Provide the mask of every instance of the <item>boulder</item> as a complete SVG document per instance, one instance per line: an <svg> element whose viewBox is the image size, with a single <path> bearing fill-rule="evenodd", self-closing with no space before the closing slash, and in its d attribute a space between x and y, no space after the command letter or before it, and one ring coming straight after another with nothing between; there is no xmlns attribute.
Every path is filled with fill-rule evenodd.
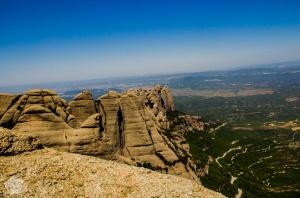
<svg viewBox="0 0 300 198"><path fill-rule="evenodd" d="M120 94L115 91L110 90L108 93L98 98L99 99L112 99L119 98L122 96Z"/></svg>
<svg viewBox="0 0 300 198"><path fill-rule="evenodd" d="M83 91L74 97L73 100L93 100L92 93L90 91L84 90L86 91Z"/></svg>
<svg viewBox="0 0 300 198"><path fill-rule="evenodd" d="M21 95L13 94L0 94L0 119L6 111L11 107L20 96Z"/></svg>
<svg viewBox="0 0 300 198"><path fill-rule="evenodd" d="M65 121L67 121L67 116L68 116L65 109L63 107L57 106L59 107L56 107L55 111L57 115L63 119Z"/></svg>
<svg viewBox="0 0 300 198"><path fill-rule="evenodd" d="M55 91L47 89L31 89L33 90L29 90L25 92L25 95L34 96L54 96L58 94Z"/></svg>
<svg viewBox="0 0 300 198"><path fill-rule="evenodd" d="M27 104L43 104L44 102L43 97L40 95L29 95L27 102Z"/></svg>
<svg viewBox="0 0 300 198"><path fill-rule="evenodd" d="M91 92L83 91L83 92L75 96L73 100L69 104L70 110L69 110L72 115L76 117L76 122L77 120L78 124L76 127L79 127L81 123L83 123L87 118L96 113L96 108L95 103L92 97Z"/></svg>
<svg viewBox="0 0 300 198"><path fill-rule="evenodd" d="M49 109L42 106L38 104L34 104L36 105L33 105L25 109L22 113L22 115L27 114L32 114L47 113L51 113L51 109L50 111Z"/></svg>
<svg viewBox="0 0 300 198"><path fill-rule="evenodd" d="M44 98L43 96L45 107L49 108L51 111L55 111L56 107L56 105L55 104L52 96L45 96Z"/></svg>
<svg viewBox="0 0 300 198"><path fill-rule="evenodd" d="M98 113L97 113L91 116L81 124L81 128L98 128L102 127L103 129L101 115Z"/></svg>
<svg viewBox="0 0 300 198"><path fill-rule="evenodd" d="M21 113L17 111L19 110L22 111L24 107L24 103L26 104L25 100L26 102L28 98L28 96L26 95L22 95L24 96L19 97L7 110L1 118L0 121L0 126L6 127L7 128L12 128L17 122L18 118L17 116ZM18 113L17 114L17 115L14 114Z"/></svg>
<svg viewBox="0 0 300 198"><path fill-rule="evenodd" d="M0 156L15 155L26 151L30 151L38 149L42 147L37 138L31 137L33 136L24 135L20 135L12 133L12 131L4 128L0 127Z"/></svg>

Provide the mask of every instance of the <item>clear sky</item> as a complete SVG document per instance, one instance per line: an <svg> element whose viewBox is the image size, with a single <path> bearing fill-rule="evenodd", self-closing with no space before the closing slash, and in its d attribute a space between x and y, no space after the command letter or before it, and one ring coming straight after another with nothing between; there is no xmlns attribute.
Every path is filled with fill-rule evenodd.
<svg viewBox="0 0 300 198"><path fill-rule="evenodd" d="M287 61L300 60L300 0L222 0L199 0L195 1L189 0L178 1L174 0L123 0L117 1L111 0L99 1L84 0L80 1L72 0L68 1L64 0L0 0L0 86L31 83L90 79L106 77L162 73L184 72L223 69L237 66Z"/></svg>

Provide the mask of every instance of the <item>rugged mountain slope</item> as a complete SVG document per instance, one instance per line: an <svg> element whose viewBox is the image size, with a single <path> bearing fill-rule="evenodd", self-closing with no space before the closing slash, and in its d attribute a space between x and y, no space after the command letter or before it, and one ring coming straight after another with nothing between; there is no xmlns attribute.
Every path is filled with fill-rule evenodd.
<svg viewBox="0 0 300 198"><path fill-rule="evenodd" d="M89 156L56 151L51 149L44 149L8 157L0 156L0 197L145 197L143 198L152 197L200 197L224 197L220 194L212 191L205 188L193 181L180 177L154 172L147 169L130 166Z"/></svg>
<svg viewBox="0 0 300 198"><path fill-rule="evenodd" d="M75 96L73 100L68 103L51 90L31 90L19 95L0 95L0 126L4 127L11 130L11 137L21 137L28 136L33 139L38 141L40 145L55 148L59 150L77 153L99 156L103 158L121 161L132 165L141 166L164 172L198 180L194 171L194 166L187 153L187 149L182 147L168 137L166 133L169 129L170 124L167 118L167 112L174 112L174 105L170 90L166 87L155 86L153 89L137 89L129 90L121 94L116 92L111 91L94 101L90 91L85 91ZM23 150L11 151L3 148L2 154L18 153Z"/></svg>

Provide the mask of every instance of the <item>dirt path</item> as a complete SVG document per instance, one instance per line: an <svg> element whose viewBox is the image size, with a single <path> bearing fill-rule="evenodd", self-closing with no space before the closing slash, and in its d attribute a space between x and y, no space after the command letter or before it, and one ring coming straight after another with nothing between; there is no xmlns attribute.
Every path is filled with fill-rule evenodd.
<svg viewBox="0 0 300 198"><path fill-rule="evenodd" d="M222 166L219 162L219 160L225 157L226 157L227 154L233 151L242 149L242 147L240 146L232 148L231 148L227 151L225 153L224 152L222 156L218 157L215 159L219 166L222 167Z"/></svg>
<svg viewBox="0 0 300 198"><path fill-rule="evenodd" d="M240 198L242 196L243 190L239 188L238 187L238 192L235 196L235 198Z"/></svg>
<svg viewBox="0 0 300 198"><path fill-rule="evenodd" d="M211 133L212 133L227 125L229 123L223 123L223 124L215 128L213 128L208 132Z"/></svg>

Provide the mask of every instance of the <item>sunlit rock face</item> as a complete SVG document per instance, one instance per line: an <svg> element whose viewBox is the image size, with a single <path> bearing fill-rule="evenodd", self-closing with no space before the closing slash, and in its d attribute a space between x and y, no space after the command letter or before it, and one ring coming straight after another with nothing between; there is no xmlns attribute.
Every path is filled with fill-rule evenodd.
<svg viewBox="0 0 300 198"><path fill-rule="evenodd" d="M182 152L178 150L178 146L171 142L164 133L169 127L169 122L166 116L167 112L175 110L172 96L168 87L162 87L158 85L153 88L147 89L130 89L123 93L119 93L111 91L95 100L94 101L91 92L85 91L76 95L72 101L68 102L58 96L54 91L41 89L31 90L19 95L10 95L4 94L0 95L0 126L10 129L11 134L24 135L29 135L37 140L42 145L65 151L98 156L103 158L121 161L129 164L146 167L163 172L179 175L190 178L196 178L191 166L186 160L182 160Z"/></svg>

